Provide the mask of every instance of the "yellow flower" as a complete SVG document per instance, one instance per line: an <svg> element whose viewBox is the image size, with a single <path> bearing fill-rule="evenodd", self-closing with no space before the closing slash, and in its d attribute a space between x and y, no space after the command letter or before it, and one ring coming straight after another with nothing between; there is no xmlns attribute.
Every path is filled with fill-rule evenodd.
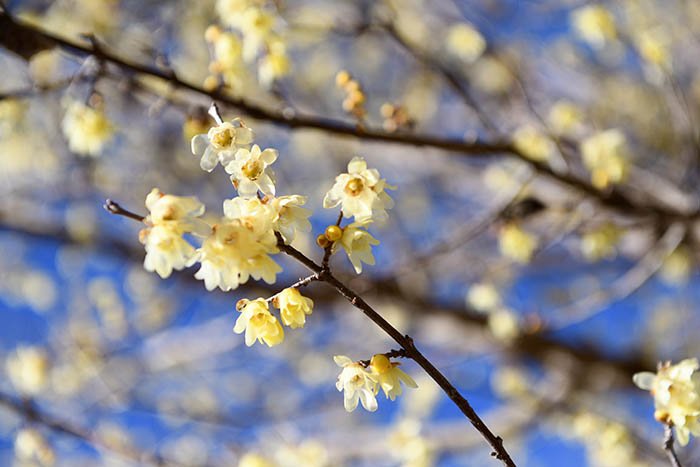
<svg viewBox="0 0 700 467"><path fill-rule="evenodd" d="M324 208L332 208L340 205L344 216L349 218L354 216L356 221L365 221L373 218L380 221L387 217L386 209L393 207L393 202L384 189L391 188L375 169L368 169L365 160L360 157L354 157L348 165L348 172L338 175L333 186L326 194L323 201Z"/></svg>
<svg viewBox="0 0 700 467"><path fill-rule="evenodd" d="M204 222L197 218L204 213L204 206L195 197L181 197L162 193L155 187L146 198L146 204L149 214L143 221L149 226L139 232L139 240L145 245L146 255L144 266L147 271L155 272L162 278L169 277L173 270L180 270L192 264L196 258L196 249L183 238L184 233L192 233L203 236L209 233L210 229Z"/></svg>
<svg viewBox="0 0 700 467"><path fill-rule="evenodd" d="M640 54L644 60L651 64L662 68L666 68L670 65L671 57L669 50L670 38L664 30L658 28L645 30L638 33L635 42Z"/></svg>
<svg viewBox="0 0 700 467"><path fill-rule="evenodd" d="M537 246L537 241L532 235L526 232L516 223L510 223L503 226L500 231L499 238L499 245L501 253L505 256L519 263L525 263L529 262Z"/></svg>
<svg viewBox="0 0 700 467"><path fill-rule="evenodd" d="M310 210L302 207L306 202L306 197L299 195L287 195L269 199L268 203L277 211L278 216L273 228L281 234L286 244L290 244L295 239L297 231L302 232L311 232L311 224L308 219L311 214Z"/></svg>
<svg viewBox="0 0 700 467"><path fill-rule="evenodd" d="M689 443L689 435L700 436L700 374L698 370L700 366L696 358L690 358L673 365L668 362L659 366L657 373L643 372L635 374L633 378L634 383L642 389L649 390L654 397L655 409L655 418L661 422L673 424L679 443L684 446Z"/></svg>
<svg viewBox="0 0 700 467"><path fill-rule="evenodd" d="M520 333L519 325L517 317L512 311L506 308L499 308L488 315L488 326L494 337L506 343L510 343L516 339Z"/></svg>
<svg viewBox="0 0 700 467"><path fill-rule="evenodd" d="M344 406L347 412L351 412L355 410L360 401L363 407L370 412L376 411L378 407L375 395L377 391L377 379L358 362L354 362L346 356L334 356L334 360L338 366L343 368L336 383L337 391L344 391Z"/></svg>
<svg viewBox="0 0 700 467"><path fill-rule="evenodd" d="M471 63L477 60L482 54L486 47L486 42L482 35L470 23L460 23L451 27L447 33L446 42L446 46L448 51L466 62Z"/></svg>
<svg viewBox="0 0 700 467"><path fill-rule="evenodd" d="M661 279L668 284L675 285L683 285L688 281L689 277L693 270L693 259L692 254L686 246L681 245L668 256L663 263L660 272Z"/></svg>
<svg viewBox="0 0 700 467"><path fill-rule="evenodd" d="M611 258L615 256L616 252L616 245L622 233L614 224L606 223L598 228L585 234L581 240L581 251L585 258L591 261L596 261L605 258Z"/></svg>
<svg viewBox="0 0 700 467"><path fill-rule="evenodd" d="M278 320L270 313L267 301L263 298L259 298L251 301L247 300L243 300L239 303L240 307L239 311L241 314L235 323L234 332L238 334L245 332L245 340L246 346L252 346L256 340L271 347L280 344L284 339L284 331Z"/></svg>
<svg viewBox="0 0 700 467"><path fill-rule="evenodd" d="M377 382L383 391L386 397L393 401L398 396L402 395L402 388L400 382L402 382L408 387L417 388L417 385L413 379L399 368L399 362L391 362L387 356L383 354L377 354L372 357L369 367Z"/></svg>
<svg viewBox="0 0 700 467"><path fill-rule="evenodd" d="M365 230L365 224L354 222L343 228L341 240L333 244L333 251L335 252L339 246L344 249L357 274L362 273L362 262L371 265L375 265L375 260L370 247L380 244L378 240Z"/></svg>
<svg viewBox="0 0 700 467"><path fill-rule="evenodd" d="M312 314L313 301L306 297L302 296L297 288L286 288L277 295L273 301L273 305L280 310L280 314L283 324L292 328L303 328L306 320L306 315Z"/></svg>
<svg viewBox="0 0 700 467"><path fill-rule="evenodd" d="M254 145L250 150L243 148L239 149L235 154L234 159L229 162L225 167L227 173L231 174L231 179L238 192L240 197L256 197L258 190L267 195L275 195L274 174L268 166L275 162L278 156L277 150L269 148L262 151L258 145Z"/></svg>
<svg viewBox="0 0 700 467"><path fill-rule="evenodd" d="M493 284L487 283L476 283L470 287L466 297L467 304L476 310L483 313L489 312L497 307L501 304L501 298L498 291Z"/></svg>
<svg viewBox="0 0 700 467"><path fill-rule="evenodd" d="M269 51L260 61L258 68L259 81L264 87L269 88L274 81L288 74L292 65L286 52L286 48L283 42L278 40L273 42L269 46Z"/></svg>
<svg viewBox="0 0 700 467"><path fill-rule="evenodd" d="M14 448L15 455L22 465L52 466L55 462L55 454L46 440L39 431L31 428L23 428L17 432L15 439Z"/></svg>
<svg viewBox="0 0 700 467"><path fill-rule="evenodd" d="M197 251L197 258L202 265L195 275L196 279L203 280L208 291L218 287L224 291L235 289L252 277L257 280L261 279L270 284L275 282L277 273L281 272L281 268L269 255L279 252L274 232L270 229L263 233L256 232L253 226L240 219L231 219L224 217L221 222L212 226L212 234L204 240L203 244Z"/></svg>
<svg viewBox="0 0 700 467"><path fill-rule="evenodd" d="M300 466L309 467L327 467L331 465L328 458L329 456L327 450L319 441L313 440L306 440L297 446L282 446L276 453L275 457L280 467L296 467Z"/></svg>
<svg viewBox="0 0 700 467"><path fill-rule="evenodd" d="M112 138L114 133L114 129L111 123L102 111L88 106L78 101L72 101L67 107L62 124L62 130L68 141L70 150L79 155L96 157L100 155L106 145Z"/></svg>
<svg viewBox="0 0 700 467"><path fill-rule="evenodd" d="M606 188L611 184L621 183L626 178L628 170L628 152L625 135L618 130L610 129L596 134L584 140L581 144L581 151L584 164L591 173L591 179L594 186L600 189Z"/></svg>
<svg viewBox="0 0 700 467"><path fill-rule="evenodd" d="M8 378L18 391L28 395L34 395L39 393L45 386L48 378L49 362L48 356L44 350L37 347L27 346L20 346L15 349L13 353L9 355L6 361L6 369Z"/></svg>
<svg viewBox="0 0 700 467"><path fill-rule="evenodd" d="M522 126L517 129L513 135L513 142L516 148L526 157L531 160L538 162L545 162L551 157L555 149L553 142L541 132L532 126Z"/></svg>
<svg viewBox="0 0 700 467"><path fill-rule="evenodd" d="M598 49L602 48L606 43L616 39L616 28L614 16L602 5L588 5L574 11L571 15L571 22L575 30L579 37L594 47Z"/></svg>
<svg viewBox="0 0 700 467"><path fill-rule="evenodd" d="M199 134L192 138L191 143L191 150L193 154L200 157L200 167L205 171L210 172L220 163L225 166L234 159L236 152L240 146L244 146L252 143L254 137L254 133L250 128L243 126L242 122L238 118L228 122L223 122L215 126L210 128L207 134Z"/></svg>
<svg viewBox="0 0 700 467"><path fill-rule="evenodd" d="M579 107L572 103L567 101L560 100L554 103L554 104L550 109L548 114L547 121L554 133L561 135L570 135L576 132L582 125L583 115Z"/></svg>

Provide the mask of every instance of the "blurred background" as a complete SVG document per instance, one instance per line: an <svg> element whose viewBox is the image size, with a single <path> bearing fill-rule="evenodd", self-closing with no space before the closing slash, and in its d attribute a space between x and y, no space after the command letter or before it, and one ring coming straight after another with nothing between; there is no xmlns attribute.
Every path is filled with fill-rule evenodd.
<svg viewBox="0 0 700 467"><path fill-rule="evenodd" d="M289 257L275 257L285 270L274 286L251 281L232 292L207 292L191 268L163 280L144 270L138 223L103 211L105 198L145 215L144 199L154 186L169 194L199 197L211 220L222 214L222 201L236 195L225 171L203 172L188 140L213 125L205 111L215 97L226 120L239 116L256 131L256 143L280 150L275 166L278 193L307 195L314 229L293 244L317 261L323 255L314 238L336 219L337 211L322 208L322 198L353 156L361 155L389 181L396 204L385 226L370 229L381 242L374 250L378 263L357 276L342 253L332 257L334 271L402 332L407 334L461 391L522 466L664 466L663 427L653 420L653 398L632 384L633 373L698 355L697 272L700 146L699 2L687 0L624 0L605 2L546 0L384 0L380 1L264 0L143 1L107 0L7 1L0 22L0 346L0 465L352 466L498 466L484 440L418 366L407 360L402 366L420 385L393 402L381 399L377 413L344 412L333 354L362 360L396 347L382 332L324 283L304 289L316 305L303 330L289 331L282 346L248 346L233 331L238 299L272 295L306 274ZM696 439L677 451L686 466L700 463Z"/></svg>

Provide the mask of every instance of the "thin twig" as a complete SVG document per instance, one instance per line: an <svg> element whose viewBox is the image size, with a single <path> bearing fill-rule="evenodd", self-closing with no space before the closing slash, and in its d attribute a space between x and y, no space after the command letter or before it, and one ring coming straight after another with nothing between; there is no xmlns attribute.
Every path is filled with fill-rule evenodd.
<svg viewBox="0 0 700 467"><path fill-rule="evenodd" d="M664 439L663 448L666 453L670 463L674 467L682 467L682 464L680 462L674 449L674 436L672 426L671 424L665 424L664 429Z"/></svg>
<svg viewBox="0 0 700 467"><path fill-rule="evenodd" d="M125 209L120 205L108 198L103 205L104 209L113 214L119 215L133 219L138 221L143 222L146 217L132 212Z"/></svg>
<svg viewBox="0 0 700 467"><path fill-rule="evenodd" d="M469 403L444 375L418 350L410 336L402 334L369 305L364 299L334 276L329 270L316 263L291 246L279 241L278 246L282 252L294 258L319 275L319 280L325 282L333 287L354 306L360 310L398 344L408 357L414 360L441 388L467 418L478 432L486 439L493 449L492 455L503 462L507 466L516 466L504 446L502 438L494 434L483 421Z"/></svg>

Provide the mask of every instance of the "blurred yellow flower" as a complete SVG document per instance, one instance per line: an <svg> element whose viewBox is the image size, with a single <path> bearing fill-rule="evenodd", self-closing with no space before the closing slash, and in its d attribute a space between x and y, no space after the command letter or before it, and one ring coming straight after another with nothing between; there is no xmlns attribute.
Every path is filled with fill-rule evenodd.
<svg viewBox="0 0 700 467"><path fill-rule="evenodd" d="M480 57L486 48L486 42L484 38L477 29L468 23L459 23L450 27L447 33L445 44L448 51L461 59L467 63L472 63Z"/></svg>
<svg viewBox="0 0 700 467"><path fill-rule="evenodd" d="M64 135L68 141L70 150L79 155L96 157L100 155L107 144L113 137L114 133L114 128L111 122L107 118L103 111L86 105L78 101L72 101L67 106L61 127Z"/></svg>
<svg viewBox="0 0 700 467"><path fill-rule="evenodd" d="M516 223L511 222L503 226L499 233L499 247L501 252L504 256L513 260L519 263L528 263L530 260L537 246L537 241L535 237L525 231Z"/></svg>

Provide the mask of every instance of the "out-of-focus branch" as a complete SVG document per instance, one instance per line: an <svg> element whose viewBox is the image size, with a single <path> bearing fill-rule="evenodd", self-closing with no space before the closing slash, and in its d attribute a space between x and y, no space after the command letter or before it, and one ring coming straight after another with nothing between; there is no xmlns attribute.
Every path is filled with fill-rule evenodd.
<svg viewBox="0 0 700 467"><path fill-rule="evenodd" d="M268 109L218 90L208 91L199 86L181 79L172 70L135 62L111 53L103 47L95 47L94 42L86 44L59 37L38 27L17 22L4 11L0 11L0 24L5 33L0 38L0 44L23 56L19 46L10 37L20 36L39 39L33 42L41 44L34 52L41 50L48 44L82 55L91 55L124 71L151 76L162 80L174 87L194 92L238 109L251 117L289 128L306 128L319 130L332 134L357 137L369 141L442 149L465 156L508 154L517 158L530 165L540 174L558 181L595 199L606 207L614 209L626 215L652 215L663 221L696 219L700 214L697 210L687 212L660 206L639 204L621 191L614 188L606 192L600 191L580 177L570 174L558 173L547 164L530 160L509 141L505 140L467 142L462 139L452 139L438 136L403 133L393 133L362 128L342 122L322 117Z"/></svg>
<svg viewBox="0 0 700 467"><path fill-rule="evenodd" d="M105 449L133 462L140 464L163 465L173 465L171 461L165 462L165 460L154 454L143 452L124 446L111 444L104 441L90 431L77 427L66 421L53 416L46 413L40 409L30 400L21 401L6 393L0 392L0 406L4 407L14 412L28 421L39 424L55 432L75 438L96 447Z"/></svg>
<svg viewBox="0 0 700 467"><path fill-rule="evenodd" d="M676 223L671 226L651 249L632 267L619 278L607 286L593 293L589 293L584 299L556 311L555 321L550 328L560 329L586 320L603 310L612 303L624 299L636 291L654 275L663 264L664 260L680 245L686 233L685 227L681 224Z"/></svg>

